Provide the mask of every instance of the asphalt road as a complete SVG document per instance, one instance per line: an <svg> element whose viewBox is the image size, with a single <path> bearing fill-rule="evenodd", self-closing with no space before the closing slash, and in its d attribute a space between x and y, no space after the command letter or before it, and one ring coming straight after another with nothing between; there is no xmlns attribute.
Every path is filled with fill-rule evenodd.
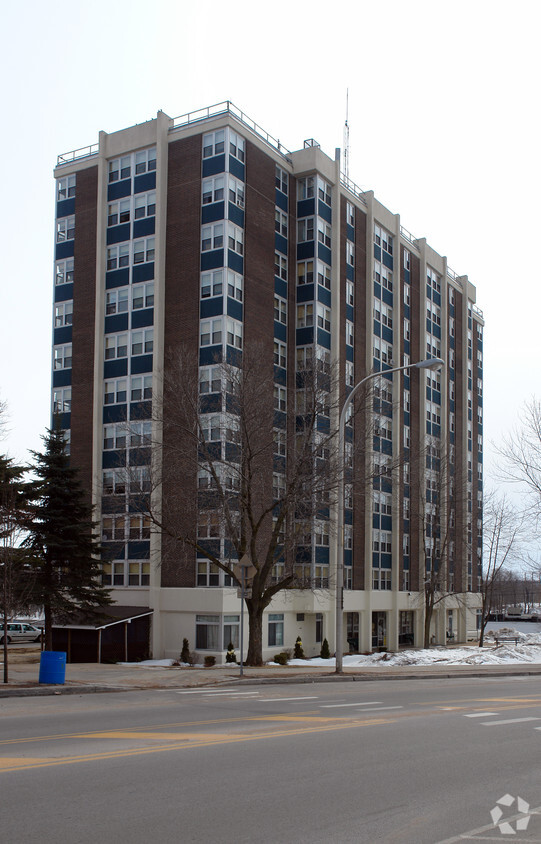
<svg viewBox="0 0 541 844"><path fill-rule="evenodd" d="M26 844L42 841L64 844L146 842L300 842L393 842L417 844L462 841L541 841L541 680L526 677L509 679L438 679L360 683L277 685L151 691L62 697L11 698L0 701L0 826L2 841Z"/></svg>

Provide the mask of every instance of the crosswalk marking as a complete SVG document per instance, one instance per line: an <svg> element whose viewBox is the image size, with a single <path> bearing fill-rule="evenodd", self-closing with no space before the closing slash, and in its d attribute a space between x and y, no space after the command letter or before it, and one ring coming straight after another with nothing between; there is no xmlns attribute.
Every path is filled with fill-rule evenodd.
<svg viewBox="0 0 541 844"><path fill-rule="evenodd" d="M274 698L259 698L258 701L261 702L276 702L291 701L293 702L299 700L299 701L310 700L314 700L318 699L318 696L304 696L302 697L296 697Z"/></svg>
<svg viewBox="0 0 541 844"><path fill-rule="evenodd" d="M539 717L522 717L524 718L509 719L494 721L481 722L483 726L505 725L533 721L537 720L541 720Z"/></svg>
<svg viewBox="0 0 541 844"><path fill-rule="evenodd" d="M499 714L498 712L475 712L477 713L473 713L465 714L464 717L471 718L487 717L491 716L495 716Z"/></svg>
<svg viewBox="0 0 541 844"><path fill-rule="evenodd" d="M322 705L321 708L337 708L341 707L364 706L368 706L377 705L383 702L379 701L375 701L373 702L364 702L346 703L340 704Z"/></svg>

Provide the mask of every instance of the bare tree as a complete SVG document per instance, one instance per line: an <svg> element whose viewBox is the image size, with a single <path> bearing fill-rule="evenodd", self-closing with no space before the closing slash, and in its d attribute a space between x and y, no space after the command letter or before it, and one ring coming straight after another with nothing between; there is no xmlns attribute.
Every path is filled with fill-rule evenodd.
<svg viewBox="0 0 541 844"><path fill-rule="evenodd" d="M526 489L530 497L532 511L537 516L541 516L541 402L534 397L523 406L518 425L498 450L503 459L500 473L504 481L517 484Z"/></svg>

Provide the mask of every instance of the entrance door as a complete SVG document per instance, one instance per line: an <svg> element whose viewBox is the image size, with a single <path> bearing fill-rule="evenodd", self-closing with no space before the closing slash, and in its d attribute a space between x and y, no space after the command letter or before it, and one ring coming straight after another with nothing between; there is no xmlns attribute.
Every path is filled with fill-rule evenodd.
<svg viewBox="0 0 541 844"><path fill-rule="evenodd" d="M347 641L350 653L358 652L359 648L359 612L347 612Z"/></svg>
<svg viewBox="0 0 541 844"><path fill-rule="evenodd" d="M386 618L386 612L378 611L374 611L372 614L372 648L374 649L387 648Z"/></svg>

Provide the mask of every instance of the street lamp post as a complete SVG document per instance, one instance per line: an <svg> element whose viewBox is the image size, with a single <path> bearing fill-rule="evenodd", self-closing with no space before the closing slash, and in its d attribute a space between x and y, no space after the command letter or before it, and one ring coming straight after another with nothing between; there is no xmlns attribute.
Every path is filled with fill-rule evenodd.
<svg viewBox="0 0 541 844"><path fill-rule="evenodd" d="M415 368L434 370L440 369L445 363L441 358L432 358L382 371L370 373L356 384L346 398L341 410L339 421L339 438L338 442L339 456L338 507L338 537L336 579L336 629L335 640L336 662L336 673L340 675L343 671L343 597L344 585L343 581L344 569L344 506L345 444L345 426L347 411L360 388L369 380L386 375Z"/></svg>

